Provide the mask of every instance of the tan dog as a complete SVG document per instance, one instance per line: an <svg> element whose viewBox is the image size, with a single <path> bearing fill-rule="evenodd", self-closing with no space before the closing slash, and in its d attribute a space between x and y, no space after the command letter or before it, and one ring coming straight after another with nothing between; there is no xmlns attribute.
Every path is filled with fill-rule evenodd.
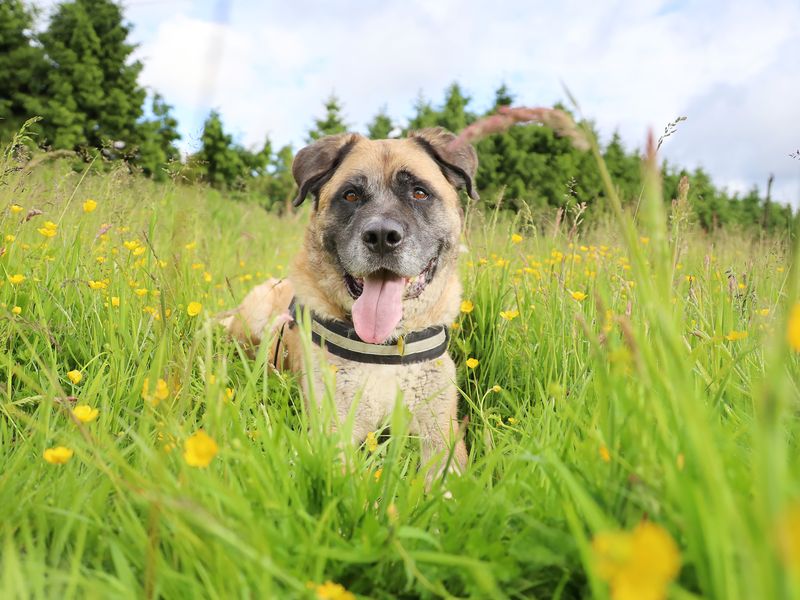
<svg viewBox="0 0 800 600"><path fill-rule="evenodd" d="M474 198L472 183L478 159L471 145L453 149L454 136L442 129L428 129L411 133L408 138L372 141L354 133L325 137L298 152L292 171L300 189L294 205L298 205L311 193L316 201L301 249L288 280L270 280L252 290L239 307L223 321L231 335L249 344L270 340L274 367L311 372L315 395L323 392L322 359L304 365L295 317L302 306L312 314L312 337L329 363L335 366L335 405L338 423L344 422L356 401L352 441L358 443L386 422L400 392L411 415L410 432L420 435L423 466L436 459L428 474L429 481L449 466L460 471L466 466L466 450L458 432L455 364L447 354L447 326L457 317L462 293L456 266L463 215L457 190L464 189ZM307 406L319 407L319 402L303 379Z"/></svg>

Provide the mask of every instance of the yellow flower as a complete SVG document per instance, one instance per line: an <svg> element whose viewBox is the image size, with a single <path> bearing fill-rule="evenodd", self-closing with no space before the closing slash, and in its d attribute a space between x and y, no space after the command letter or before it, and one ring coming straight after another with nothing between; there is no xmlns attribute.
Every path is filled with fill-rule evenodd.
<svg viewBox="0 0 800 600"><path fill-rule="evenodd" d="M74 452L70 449L63 446L59 446L44 450L43 457L45 461L51 464L65 464L70 460Z"/></svg>
<svg viewBox="0 0 800 600"><path fill-rule="evenodd" d="M184 246L186 250L193 250L196 246L196 241L195 243L194 241L189 243Z"/></svg>
<svg viewBox="0 0 800 600"><path fill-rule="evenodd" d="M82 404L84 405L78 405L73 409L72 413L80 422L84 423L88 423L94 421L97 417L99 413L99 410L88 405Z"/></svg>
<svg viewBox="0 0 800 600"><path fill-rule="evenodd" d="M45 237L50 238L54 237L57 233L57 224L50 221L46 221L43 227L36 230Z"/></svg>
<svg viewBox="0 0 800 600"><path fill-rule="evenodd" d="M468 300L463 300L461 303L460 307L460 311L465 314L468 314L472 312L474 308L474 305L472 301Z"/></svg>
<svg viewBox="0 0 800 600"><path fill-rule="evenodd" d="M792 570L800 575L800 504L795 504L783 514L779 520L777 529L778 541L781 557L786 565Z"/></svg>
<svg viewBox="0 0 800 600"><path fill-rule="evenodd" d="M787 338L791 349L796 352L800 352L800 302L795 303L790 312L787 329Z"/></svg>
<svg viewBox="0 0 800 600"><path fill-rule="evenodd" d="M107 282L103 281L99 281L89 280L88 283L89 287L94 290L98 290L107 288Z"/></svg>
<svg viewBox="0 0 800 600"><path fill-rule="evenodd" d="M770 309L768 308L763 308L765 309L761 309L757 310L757 313L761 316L768 316L770 313Z"/></svg>
<svg viewBox="0 0 800 600"><path fill-rule="evenodd" d="M13 274L15 275L10 275L9 274L8 279L11 284L16 285L20 284L26 280L25 276L21 274Z"/></svg>
<svg viewBox="0 0 800 600"><path fill-rule="evenodd" d="M137 296L141 297L145 296L148 292L148 288L138 288L134 290L134 292Z"/></svg>
<svg viewBox="0 0 800 600"><path fill-rule="evenodd" d="M348 591L342 585L331 581L328 581L323 584L316 586L315 590L318 600L355 600L355 595Z"/></svg>
<svg viewBox="0 0 800 600"><path fill-rule="evenodd" d="M741 331L731 330L725 337L726 340L734 342L747 338L748 334L746 331Z"/></svg>
<svg viewBox="0 0 800 600"><path fill-rule="evenodd" d="M20 306L14 306L11 310L11 312L16 315L17 315L21 314L22 310Z"/></svg>
<svg viewBox="0 0 800 600"><path fill-rule="evenodd" d="M498 393L502 391L502 387L498 385L494 385L493 387L492 385L491 391Z"/></svg>
<svg viewBox="0 0 800 600"><path fill-rule="evenodd" d="M192 317L197 316L201 312L202 308L202 304L198 302L194 301L188 304L187 309L187 314Z"/></svg>
<svg viewBox="0 0 800 600"><path fill-rule="evenodd" d="M368 432L366 439L366 446L369 452L375 452L378 446L377 438L373 432Z"/></svg>
<svg viewBox="0 0 800 600"><path fill-rule="evenodd" d="M10 243L15 241L16 237L12 234L8 234L5 236L5 240Z"/></svg>
<svg viewBox="0 0 800 600"><path fill-rule="evenodd" d="M227 387L225 391L225 397L227 401L231 401L233 399L235 392L233 388Z"/></svg>
<svg viewBox="0 0 800 600"><path fill-rule="evenodd" d="M24 209L23 207L17 204L12 204L10 207L11 212L15 214L16 214L23 211Z"/></svg>
<svg viewBox="0 0 800 600"><path fill-rule="evenodd" d="M608 582L610 586L612 600L660 600L664 598L668 584L677 576L680 568L680 554L674 541L667 531L658 525L644 520L631 532L609 532L598 534L594 539L592 545L595 561L595 567L598 577Z"/></svg>
<svg viewBox="0 0 800 600"><path fill-rule="evenodd" d="M374 477L376 482L379 481L382 475L383 470L384 469L380 468L379 469L378 468L374 474Z"/></svg>
<svg viewBox="0 0 800 600"><path fill-rule="evenodd" d="M520 235L515 233L516 234L512 234L511 239L511 240L514 244L518 244L522 242L524 238Z"/></svg>
<svg viewBox="0 0 800 600"><path fill-rule="evenodd" d="M111 297L111 305L114 307L119 307L120 305L120 298L115 296Z"/></svg>
<svg viewBox="0 0 800 600"><path fill-rule="evenodd" d="M150 392L150 385L149 378L145 378L143 385L142 398L154 405L155 407L159 402L167 399L169 395L169 389L165 380L160 378L157 381L153 393Z"/></svg>
<svg viewBox="0 0 800 600"><path fill-rule="evenodd" d="M506 320L510 321L519 316L519 311L517 310L509 310L507 311L502 311L499 313L500 317Z"/></svg>
<svg viewBox="0 0 800 600"><path fill-rule="evenodd" d="M123 242L124 247L130 251L132 251L136 249L140 245L139 241L134 239L134 240L127 241Z"/></svg>
<svg viewBox="0 0 800 600"><path fill-rule="evenodd" d="M578 291L575 292L570 293L571 297L577 301L582 301L586 299L588 294Z"/></svg>
<svg viewBox="0 0 800 600"><path fill-rule="evenodd" d="M599 453L602 460L607 463L610 462L611 457L610 453L608 449L605 445L601 445L599 449Z"/></svg>
<svg viewBox="0 0 800 600"><path fill-rule="evenodd" d="M142 246L138 246L132 250L132 254L135 256L139 256L143 254L146 250L146 247Z"/></svg>
<svg viewBox="0 0 800 600"><path fill-rule="evenodd" d="M72 383L76 385L79 384L83 377L82 373L77 370L72 370L67 373L67 376Z"/></svg>
<svg viewBox="0 0 800 600"><path fill-rule="evenodd" d="M187 439L184 445L184 459L189 466L204 468L207 467L218 452L218 446L216 442L201 429Z"/></svg>
<svg viewBox="0 0 800 600"><path fill-rule="evenodd" d="M640 236L640 241L643 245L647 245L649 243L650 239L649 237L642 236L641 238Z"/></svg>
<svg viewBox="0 0 800 600"><path fill-rule="evenodd" d="M479 361L477 359L473 358L468 358L466 361L466 366L471 369L475 368L479 365Z"/></svg>
<svg viewBox="0 0 800 600"><path fill-rule="evenodd" d="M204 272L203 277L204 281L207 282L207 283L212 281L212 277L211 273L207 272Z"/></svg>
<svg viewBox="0 0 800 600"><path fill-rule="evenodd" d="M95 200L91 199L87 199L83 204L83 210L85 213L89 213L95 210L97 206L97 202Z"/></svg>

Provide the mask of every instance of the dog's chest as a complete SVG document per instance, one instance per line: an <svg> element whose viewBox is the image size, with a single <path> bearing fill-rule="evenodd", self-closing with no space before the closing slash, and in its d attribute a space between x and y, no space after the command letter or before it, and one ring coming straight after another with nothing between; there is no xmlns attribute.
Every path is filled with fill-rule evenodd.
<svg viewBox="0 0 800 600"><path fill-rule="evenodd" d="M354 400L358 400L358 412L367 412L377 419L388 417L399 398L413 414L420 405L435 402L455 392L455 367L451 358L446 354L436 359L405 365L383 365L357 362L334 356L328 356L329 367L333 372L335 387L335 400L340 413L349 410ZM318 373L324 366L315 369Z"/></svg>

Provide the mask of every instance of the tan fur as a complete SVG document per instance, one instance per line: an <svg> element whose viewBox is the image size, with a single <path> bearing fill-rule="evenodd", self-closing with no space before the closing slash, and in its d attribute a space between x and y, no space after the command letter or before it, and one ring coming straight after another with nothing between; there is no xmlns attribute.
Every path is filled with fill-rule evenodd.
<svg viewBox="0 0 800 600"><path fill-rule="evenodd" d="M230 335L252 346L271 339L270 360L277 355L275 367L312 373L313 395L305 378L301 378L307 404L319 407L323 384L324 362L335 366L335 404L338 422L343 422L357 400L352 441L358 443L386 422L401 391L404 403L412 415L411 432L420 436L423 466L435 458L436 462L428 472L429 482L442 471L454 443L451 470L462 470L467 464L466 448L458 430L456 376L454 363L448 354L434 360L403 366L365 364L339 358L315 347L315 354L324 354L324 360L314 360L310 366L303 363L298 327L287 325L289 304L293 296L303 305L325 319L348 320L353 303L343 283L341 273L329 258L323 246L323 235L327 228L338 225L327 217L328 196L353 172L380 174L388 181L398 169L406 169L423 177L434 186L439 201L446 203L448 218L446 234L451 242L451 252L441 256L437 274L418 298L403 301L403 318L391 339L408 332L436 325L449 325L458 314L461 294L456 262L461 223L461 210L457 191L434 160L411 139L373 141L360 138L318 194L318 208L312 213L302 248L295 259L289 280L270 280L253 289L239 306L222 321Z"/></svg>

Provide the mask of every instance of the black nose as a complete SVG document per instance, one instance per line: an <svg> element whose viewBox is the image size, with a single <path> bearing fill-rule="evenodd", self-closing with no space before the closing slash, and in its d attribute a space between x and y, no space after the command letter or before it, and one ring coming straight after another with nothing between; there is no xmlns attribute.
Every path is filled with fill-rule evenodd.
<svg viewBox="0 0 800 600"><path fill-rule="evenodd" d="M378 218L372 220L366 224L361 235L362 240L369 250L376 253L383 254L391 252L400 246L403 240L403 228L401 224L394 220L389 218Z"/></svg>

